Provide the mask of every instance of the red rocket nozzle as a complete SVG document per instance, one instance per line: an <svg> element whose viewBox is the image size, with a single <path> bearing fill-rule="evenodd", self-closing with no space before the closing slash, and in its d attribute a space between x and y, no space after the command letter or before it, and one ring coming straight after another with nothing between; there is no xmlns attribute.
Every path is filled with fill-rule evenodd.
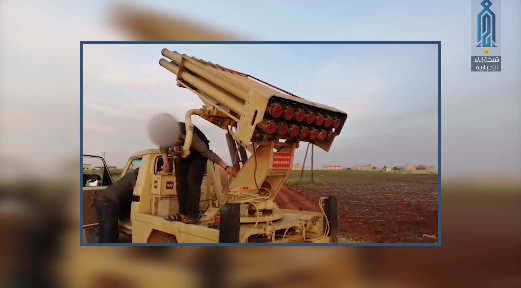
<svg viewBox="0 0 521 288"><path fill-rule="evenodd" d="M289 130L289 126L288 125L284 123L280 123L278 127L278 132L277 130L278 135L283 136L287 134Z"/></svg>
<svg viewBox="0 0 521 288"><path fill-rule="evenodd" d="M289 135L291 138L295 138L299 136L300 128L296 125L291 125L289 129Z"/></svg>
<svg viewBox="0 0 521 288"><path fill-rule="evenodd" d="M333 123L333 127L335 130L339 128L341 124L341 120L338 118L336 118Z"/></svg>
<svg viewBox="0 0 521 288"><path fill-rule="evenodd" d="M318 129L312 129L310 132L309 137L311 140L315 140L318 137L319 131Z"/></svg>
<svg viewBox="0 0 521 288"><path fill-rule="evenodd" d="M304 127L301 127L300 131L299 136L301 139L305 139L309 136L310 130L308 127L302 126Z"/></svg>
<svg viewBox="0 0 521 288"><path fill-rule="evenodd" d="M272 118L277 118L281 117L284 111L284 110L283 106L277 103L274 103L270 104L267 110L270 116L274 117Z"/></svg>
<svg viewBox="0 0 521 288"><path fill-rule="evenodd" d="M294 118L296 122L300 122L299 123L305 120L306 118L306 112L304 110L300 109L298 109L295 114L295 118Z"/></svg>
<svg viewBox="0 0 521 288"><path fill-rule="evenodd" d="M315 113L311 112L309 112L306 117L306 123L309 124L313 124L316 118L316 117Z"/></svg>
<svg viewBox="0 0 521 288"><path fill-rule="evenodd" d="M325 127L328 128L332 126L334 122L334 121L333 117L329 116L327 116L325 120Z"/></svg>
<svg viewBox="0 0 521 288"><path fill-rule="evenodd" d="M321 126L324 122L325 121L325 117L321 114L318 114L316 118L315 122L317 126Z"/></svg>
<svg viewBox="0 0 521 288"><path fill-rule="evenodd" d="M284 118L287 122L288 121L292 120L295 114L295 110L291 107L290 106L286 106L286 108L284 110Z"/></svg>
<svg viewBox="0 0 521 288"><path fill-rule="evenodd" d="M266 133L271 135L277 132L278 126L274 121L268 120L263 123L262 130Z"/></svg>
<svg viewBox="0 0 521 288"><path fill-rule="evenodd" d="M328 134L327 131L323 130L322 130L318 133L317 137L319 141L324 141L326 139Z"/></svg>

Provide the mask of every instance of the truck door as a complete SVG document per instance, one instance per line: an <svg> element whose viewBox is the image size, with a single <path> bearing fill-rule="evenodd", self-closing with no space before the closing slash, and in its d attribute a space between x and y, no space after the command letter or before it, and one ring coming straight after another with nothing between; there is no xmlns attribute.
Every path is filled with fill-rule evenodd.
<svg viewBox="0 0 521 288"><path fill-rule="evenodd" d="M98 222L95 204L100 191L113 184L113 179L108 167L103 157L91 155L83 155L82 196L82 209L83 222L82 224L84 229L97 226Z"/></svg>

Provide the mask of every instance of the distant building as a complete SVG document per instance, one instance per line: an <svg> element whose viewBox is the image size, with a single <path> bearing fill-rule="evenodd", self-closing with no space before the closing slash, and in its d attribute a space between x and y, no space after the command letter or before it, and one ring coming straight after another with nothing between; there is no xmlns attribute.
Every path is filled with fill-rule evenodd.
<svg viewBox="0 0 521 288"><path fill-rule="evenodd" d="M377 168L374 165L370 164L362 164L364 165L360 165L356 166L354 170L369 171L371 171Z"/></svg>
<svg viewBox="0 0 521 288"><path fill-rule="evenodd" d="M116 166L108 166L106 167L110 170L115 170L119 168Z"/></svg>
<svg viewBox="0 0 521 288"><path fill-rule="evenodd" d="M300 165L299 164L295 164L293 168L293 170L312 170L310 169L312 168L307 166L303 167ZM314 168L315 170L318 168Z"/></svg>
<svg viewBox="0 0 521 288"><path fill-rule="evenodd" d="M415 172L416 170L416 166L411 164L408 164L404 166L404 168L405 172L410 173Z"/></svg>
<svg viewBox="0 0 521 288"><path fill-rule="evenodd" d="M324 165L323 170L343 170L344 168L344 167L337 165Z"/></svg>
<svg viewBox="0 0 521 288"><path fill-rule="evenodd" d="M92 170L92 164L83 164L83 170Z"/></svg>
<svg viewBox="0 0 521 288"><path fill-rule="evenodd" d="M405 171L405 167L403 166L394 166L392 169L392 171L397 172L403 172Z"/></svg>
<svg viewBox="0 0 521 288"><path fill-rule="evenodd" d="M418 173L434 173L436 172L436 168L433 166L423 165L419 165L415 167L415 172Z"/></svg>
<svg viewBox="0 0 521 288"><path fill-rule="evenodd" d="M408 164L404 166L396 166L391 169L392 172L407 173L423 174L436 173L436 169L434 166L422 165L418 165Z"/></svg>

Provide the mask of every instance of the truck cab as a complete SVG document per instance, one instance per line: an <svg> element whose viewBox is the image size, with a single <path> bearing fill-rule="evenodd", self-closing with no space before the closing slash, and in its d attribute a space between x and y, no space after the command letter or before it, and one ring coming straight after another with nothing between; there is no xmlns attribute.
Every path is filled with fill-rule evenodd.
<svg viewBox="0 0 521 288"><path fill-rule="evenodd" d="M156 176L162 172L163 160L161 156L161 152L157 149L150 149L134 153L128 160L121 174L112 176L103 158L99 156L89 155L84 155L84 157L100 159L103 161L102 169L98 169L98 173L91 173L84 171L82 178L83 188L83 218L84 240L87 243L96 243L98 235L98 218L96 213L95 204L99 192L111 185L126 174L134 171L139 168L140 170L134 191L133 201L140 202L142 194L150 193L149 188L145 183L150 183L157 181ZM132 234L131 207L122 207L122 213L119 224L119 229L123 239L128 239ZM209 201L206 197L207 193L206 180L207 175L205 171L201 189L202 189L200 206L201 212L208 208ZM168 216L169 210L165 210L161 202L154 202L150 211L160 216ZM173 164L170 173L158 177L168 183L170 190L175 191L175 177L173 173ZM175 195L169 195L168 199L176 201ZM95 181L97 181L96 185L92 185ZM171 162L173 158L169 156Z"/></svg>

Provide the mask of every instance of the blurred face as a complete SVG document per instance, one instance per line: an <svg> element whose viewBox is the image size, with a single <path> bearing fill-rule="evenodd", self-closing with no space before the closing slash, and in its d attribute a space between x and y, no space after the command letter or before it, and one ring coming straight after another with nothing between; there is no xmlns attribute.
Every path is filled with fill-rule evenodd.
<svg viewBox="0 0 521 288"><path fill-rule="evenodd" d="M165 113L161 113L154 116L150 121L148 127L149 137L153 143L160 147L172 147L179 141L180 137L180 124L178 120L173 116L169 114Z"/></svg>

